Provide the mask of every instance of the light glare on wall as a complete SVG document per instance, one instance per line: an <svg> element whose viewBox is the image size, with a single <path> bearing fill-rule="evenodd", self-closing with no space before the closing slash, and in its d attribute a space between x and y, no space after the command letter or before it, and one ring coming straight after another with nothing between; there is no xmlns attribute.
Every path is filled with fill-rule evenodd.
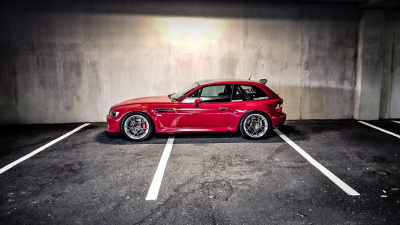
<svg viewBox="0 0 400 225"><path fill-rule="evenodd" d="M179 17L164 17L155 19L154 24L155 28L160 34L162 40L172 42L179 43L192 42L212 42L217 40L220 38L225 27L225 22L220 19L197 18Z"/></svg>

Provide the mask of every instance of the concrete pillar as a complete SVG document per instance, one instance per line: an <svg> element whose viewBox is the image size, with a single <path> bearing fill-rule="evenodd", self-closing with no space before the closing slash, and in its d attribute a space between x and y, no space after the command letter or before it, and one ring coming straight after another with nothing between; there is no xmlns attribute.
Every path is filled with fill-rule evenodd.
<svg viewBox="0 0 400 225"><path fill-rule="evenodd" d="M400 118L400 10L396 9L397 10L387 10L386 13L384 33L383 63L383 73L381 85L381 91L380 114L380 118L385 119L393 119Z"/></svg>
<svg viewBox="0 0 400 225"><path fill-rule="evenodd" d="M390 112L392 89L393 63L393 55L394 51L393 47L394 39L394 20L395 16L392 11L387 11L385 20L383 44L383 51L382 74L381 86L380 101L380 119L390 119Z"/></svg>
<svg viewBox="0 0 400 225"><path fill-rule="evenodd" d="M365 10L361 12L361 18L359 27L358 48L358 53L356 74L354 118L358 120L379 120L380 98L382 70L383 33L385 21L385 14L383 10Z"/></svg>
<svg viewBox="0 0 400 225"><path fill-rule="evenodd" d="M396 10L395 15L393 27L394 28L393 39L393 53L392 76L391 85L390 112L390 118L394 118L396 119L400 118L400 14L399 16L400 10Z"/></svg>

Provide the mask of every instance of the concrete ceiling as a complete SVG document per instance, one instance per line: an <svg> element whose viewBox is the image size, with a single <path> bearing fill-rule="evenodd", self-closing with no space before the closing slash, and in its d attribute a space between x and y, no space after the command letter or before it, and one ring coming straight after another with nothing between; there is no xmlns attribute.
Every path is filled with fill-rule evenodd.
<svg viewBox="0 0 400 225"><path fill-rule="evenodd" d="M289 0L287 1L298 2L328 2L353 3L359 3L360 7L365 8L394 8L400 6L400 1L398 0Z"/></svg>
<svg viewBox="0 0 400 225"><path fill-rule="evenodd" d="M362 7L370 7L387 8L394 8L400 6L400 2L397 0L368 0L370 1L363 3L363 2L359 5Z"/></svg>

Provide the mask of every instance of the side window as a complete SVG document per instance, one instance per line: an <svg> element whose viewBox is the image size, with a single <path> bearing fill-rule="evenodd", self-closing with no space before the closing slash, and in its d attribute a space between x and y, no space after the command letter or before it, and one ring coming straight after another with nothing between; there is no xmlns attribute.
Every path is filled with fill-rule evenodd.
<svg viewBox="0 0 400 225"><path fill-rule="evenodd" d="M184 103L194 103L194 99L201 98L203 103L212 102L230 102L231 98L232 89L232 85L213 85L211 86L207 86L198 90L182 101Z"/></svg>
<svg viewBox="0 0 400 225"><path fill-rule="evenodd" d="M235 91L233 95L233 102L237 101L256 100L267 99L269 98L265 92L261 89L259 87L247 85L235 85L234 89Z"/></svg>

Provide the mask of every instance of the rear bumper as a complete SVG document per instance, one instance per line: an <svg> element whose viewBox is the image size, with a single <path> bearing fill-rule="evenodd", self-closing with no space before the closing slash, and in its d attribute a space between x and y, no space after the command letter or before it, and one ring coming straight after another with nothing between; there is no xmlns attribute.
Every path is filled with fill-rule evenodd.
<svg viewBox="0 0 400 225"><path fill-rule="evenodd" d="M286 113L282 112L275 112L275 113L271 115L272 124L274 128L277 128L285 124L286 118Z"/></svg>
<svg viewBox="0 0 400 225"><path fill-rule="evenodd" d="M120 124L121 116L119 119L111 117L112 116L108 115L106 117L108 125L107 131L113 133L120 133Z"/></svg>

